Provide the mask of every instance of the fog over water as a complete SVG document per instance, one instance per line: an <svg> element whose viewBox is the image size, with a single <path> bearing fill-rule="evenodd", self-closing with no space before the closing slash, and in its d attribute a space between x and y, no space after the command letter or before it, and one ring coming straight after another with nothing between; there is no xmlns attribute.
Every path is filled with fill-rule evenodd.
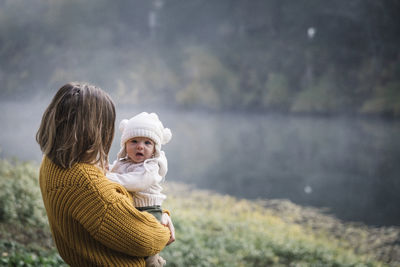
<svg viewBox="0 0 400 267"><path fill-rule="evenodd" d="M251 199L262 198L284 198L303 205L328 208L329 212L344 220L359 221L374 225L400 225L400 216L398 212L399 195L400 153L400 122L387 120L334 117L286 116L288 115L190 112L133 106L117 106L117 125L122 118L128 118L142 111L157 112L166 127L172 128L173 136L171 142L164 146L169 162L168 181L178 181L232 195ZM15 157L21 160L33 160L39 164L41 157L41 153L34 137L44 110L51 99L47 97L24 102L9 102L0 104L0 123L2 127L0 134L1 157ZM109 160L114 160L119 147L120 134L117 129Z"/></svg>

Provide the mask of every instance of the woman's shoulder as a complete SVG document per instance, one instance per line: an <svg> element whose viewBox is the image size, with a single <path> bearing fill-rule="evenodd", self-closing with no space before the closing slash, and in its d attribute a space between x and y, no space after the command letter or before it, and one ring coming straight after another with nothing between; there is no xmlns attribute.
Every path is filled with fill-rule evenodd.
<svg viewBox="0 0 400 267"><path fill-rule="evenodd" d="M52 162L48 159L45 159L42 164L41 179L45 180L46 189L51 191L56 190L81 190L87 194L91 191L107 202L113 202L120 198L121 194L125 197L129 196L128 192L124 192L124 188L118 184L113 183L106 178L103 171L98 167L94 165L85 163L80 163L74 164L71 168L63 169ZM44 171L43 169L48 169L48 171Z"/></svg>
<svg viewBox="0 0 400 267"><path fill-rule="evenodd" d="M100 169L94 165L83 163L77 163L69 168L64 168L56 164L50 159L46 156L44 156L41 166L40 175L45 179L51 179L51 185L58 187L69 186L80 186L89 184L92 181L99 178L104 175Z"/></svg>
<svg viewBox="0 0 400 267"><path fill-rule="evenodd" d="M94 178L103 177L104 175L104 171L99 168L101 167L96 166L96 165L84 163L77 163L76 166L74 166L78 172L82 172L83 175L88 177L90 178Z"/></svg>
<svg viewBox="0 0 400 267"><path fill-rule="evenodd" d="M131 197L124 187L119 184L112 182L107 178L102 170L94 165L87 164L81 163L77 166L80 171L84 173L86 181L86 186L97 192L104 202L113 203L117 201L122 197Z"/></svg>

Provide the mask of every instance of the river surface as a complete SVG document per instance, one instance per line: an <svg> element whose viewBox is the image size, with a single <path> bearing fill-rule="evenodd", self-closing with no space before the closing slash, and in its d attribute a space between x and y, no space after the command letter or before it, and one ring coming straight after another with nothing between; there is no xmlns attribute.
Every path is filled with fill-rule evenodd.
<svg viewBox="0 0 400 267"><path fill-rule="evenodd" d="M173 135L171 142L163 147L167 154L169 165L167 180L189 183L199 188L210 189L221 193L249 199L266 198L285 198L302 205L326 208L326 212L346 221L358 221L373 225L400 225L400 121L359 118L339 117L291 116L286 115L191 112L156 110L165 126L171 128ZM2 126L0 133L0 156L40 162L41 153L34 137L44 110L49 102L33 99L30 103L1 103L0 108L0 122ZM141 111L121 106L117 111L117 129L120 119L130 117ZM121 133L117 130L110 154L110 161L114 160L119 148L119 138Z"/></svg>

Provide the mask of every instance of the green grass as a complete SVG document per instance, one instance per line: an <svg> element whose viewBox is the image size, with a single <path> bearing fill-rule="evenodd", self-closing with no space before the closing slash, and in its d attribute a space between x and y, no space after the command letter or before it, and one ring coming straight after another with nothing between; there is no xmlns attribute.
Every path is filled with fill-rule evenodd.
<svg viewBox="0 0 400 267"><path fill-rule="evenodd" d="M334 239L330 236L319 233L314 234L300 225L286 222L271 213L260 203L237 199L227 196L223 196L206 191L192 190L188 186L177 184L169 184L167 190L168 198L164 206L171 211L176 230L177 241L165 249L162 253L170 266L384 266L384 264L372 260L370 255L356 255L344 240Z"/></svg>
<svg viewBox="0 0 400 267"><path fill-rule="evenodd" d="M166 183L166 192L168 197L164 207L170 210L176 230L176 241L160 253L167 261L167 266L358 266L387 266L382 263L374 261L372 255L355 253L348 242L320 232L314 232L304 226L284 220L263 206L262 202L242 200L205 191L191 189L185 185L173 183ZM51 239L38 186L38 168L37 164L16 162L12 164L9 160L0 160L0 233L0 266L62 266L62 260L57 253ZM28 210L24 206L33 203Z"/></svg>
<svg viewBox="0 0 400 267"><path fill-rule="evenodd" d="M30 246L25 246L17 242L10 240L0 240L0 249L1 253L0 262L0 266L27 266L25 267L34 266L67 266L63 261L56 250L52 249L34 248Z"/></svg>

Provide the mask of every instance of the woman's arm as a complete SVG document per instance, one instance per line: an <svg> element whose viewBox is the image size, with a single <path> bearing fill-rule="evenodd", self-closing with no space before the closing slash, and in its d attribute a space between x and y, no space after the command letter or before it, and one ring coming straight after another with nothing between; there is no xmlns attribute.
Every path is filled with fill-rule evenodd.
<svg viewBox="0 0 400 267"><path fill-rule="evenodd" d="M108 206L107 211L100 226L94 236L94 238L112 249L135 256L147 256L159 253L167 244L170 240L171 234L170 229L162 225L151 215L145 212L141 212L136 209L129 203L123 200ZM116 236L120 240L115 240Z"/></svg>
<svg viewBox="0 0 400 267"><path fill-rule="evenodd" d="M145 212L141 212L132 206L132 200L127 191L122 186L110 182L105 178L93 180L93 186L79 189L83 193L75 195L82 196L74 201L75 205L71 208L73 212L73 218L79 222L94 238L109 248L129 255L142 257L156 254L162 250L169 241L171 236L170 230L158 222L155 217ZM86 209L96 210L96 216L88 218Z"/></svg>

